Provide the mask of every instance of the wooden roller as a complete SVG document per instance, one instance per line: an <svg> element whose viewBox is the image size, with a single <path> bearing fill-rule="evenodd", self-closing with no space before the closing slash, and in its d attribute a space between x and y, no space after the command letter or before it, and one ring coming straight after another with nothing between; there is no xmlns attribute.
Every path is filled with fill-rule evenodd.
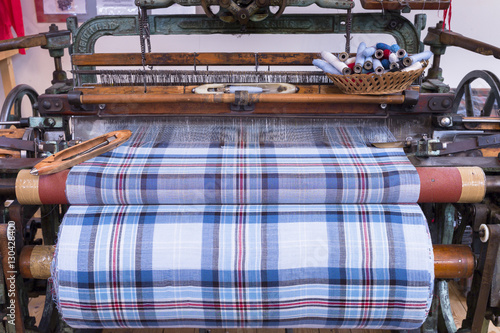
<svg viewBox="0 0 500 333"><path fill-rule="evenodd" d="M27 278L44 279L48 279L51 275L50 267L53 259L55 250L55 246L24 246L20 254L19 261L20 272L23 278Z"/></svg>
<svg viewBox="0 0 500 333"><path fill-rule="evenodd" d="M474 203L483 201L486 191L486 177L482 169L478 167L418 167L417 170L420 180L420 195L417 203ZM18 173L16 184L16 197L21 204L29 204L33 205L48 204L68 204L65 193L65 187L68 170L49 175L35 176L30 175L28 171L24 170Z"/></svg>
<svg viewBox="0 0 500 333"><path fill-rule="evenodd" d="M469 247L464 245L434 245L434 262L435 278L440 279L465 278L472 276L475 265L474 255ZM54 254L55 246L24 246L20 255L20 272L23 278L48 279L51 275L50 269Z"/></svg>
<svg viewBox="0 0 500 333"><path fill-rule="evenodd" d="M486 177L483 170L478 167L422 167L416 168L419 175L421 188L418 203L474 203L483 201L486 191Z"/></svg>
<svg viewBox="0 0 500 333"><path fill-rule="evenodd" d="M434 255L434 261L435 277L442 279L467 278L472 276L475 266L475 258L470 248L465 245L433 245Z"/></svg>

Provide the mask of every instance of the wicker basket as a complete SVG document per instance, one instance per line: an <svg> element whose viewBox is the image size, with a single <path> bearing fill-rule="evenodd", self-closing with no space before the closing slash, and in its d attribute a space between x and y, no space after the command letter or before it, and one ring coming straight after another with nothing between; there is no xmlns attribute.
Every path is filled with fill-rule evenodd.
<svg viewBox="0 0 500 333"><path fill-rule="evenodd" d="M409 87L412 83L421 76L427 65L427 61L422 68L418 70L403 72L389 72L384 74L378 75L374 73L366 74L338 75L326 74L343 93L348 94L371 94L376 95L397 93L402 91Z"/></svg>

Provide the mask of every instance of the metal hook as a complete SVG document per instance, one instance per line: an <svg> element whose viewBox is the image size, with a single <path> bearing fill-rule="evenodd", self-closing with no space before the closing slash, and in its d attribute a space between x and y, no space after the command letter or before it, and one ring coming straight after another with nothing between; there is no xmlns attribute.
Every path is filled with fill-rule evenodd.
<svg viewBox="0 0 500 333"><path fill-rule="evenodd" d="M259 67L258 58L258 53L253 54L255 55L255 71L257 72Z"/></svg>

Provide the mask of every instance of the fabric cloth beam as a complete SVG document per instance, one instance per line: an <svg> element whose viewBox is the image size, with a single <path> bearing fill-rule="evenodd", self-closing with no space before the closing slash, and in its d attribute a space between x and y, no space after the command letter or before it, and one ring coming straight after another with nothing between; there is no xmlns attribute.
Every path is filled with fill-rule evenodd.
<svg viewBox="0 0 500 333"><path fill-rule="evenodd" d="M287 327L313 327L415 329L421 325L428 311L433 288L433 252L424 216L417 205L177 205L162 206L72 206L67 213L61 228L53 270L58 306L64 320L72 327Z"/></svg>

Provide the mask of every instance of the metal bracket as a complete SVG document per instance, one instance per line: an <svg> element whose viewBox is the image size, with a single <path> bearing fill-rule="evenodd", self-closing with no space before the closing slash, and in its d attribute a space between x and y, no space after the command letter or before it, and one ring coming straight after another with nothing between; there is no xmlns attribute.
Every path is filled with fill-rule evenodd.
<svg viewBox="0 0 500 333"><path fill-rule="evenodd" d="M240 112L251 112L255 110L255 105L254 103L250 103L250 95L248 91L243 90L239 91L239 90L235 92L235 103L232 103L230 106L231 111Z"/></svg>

